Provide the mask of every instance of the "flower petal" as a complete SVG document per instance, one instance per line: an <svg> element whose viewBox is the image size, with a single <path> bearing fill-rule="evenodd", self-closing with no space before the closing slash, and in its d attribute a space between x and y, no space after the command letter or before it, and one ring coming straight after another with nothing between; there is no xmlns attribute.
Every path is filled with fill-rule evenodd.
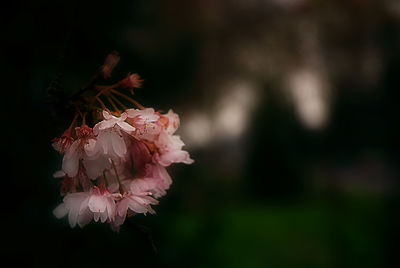
<svg viewBox="0 0 400 268"><path fill-rule="evenodd" d="M105 120L106 119L107 120L112 118L112 115L108 112L105 110L104 109L102 113Z"/></svg>
<svg viewBox="0 0 400 268"><path fill-rule="evenodd" d="M53 210L53 214L59 219L65 217L67 215L68 211L64 203L62 203Z"/></svg>
<svg viewBox="0 0 400 268"><path fill-rule="evenodd" d="M114 135L112 139L111 140L114 151L119 157L123 157L126 154L127 150L125 142L124 142L123 138L118 135Z"/></svg>
<svg viewBox="0 0 400 268"><path fill-rule="evenodd" d="M108 215L107 211L103 211L105 212L100 213L100 219L103 224L107 219Z"/></svg>
<svg viewBox="0 0 400 268"><path fill-rule="evenodd" d="M97 212L101 213L105 211L106 209L106 204L105 199L104 197L100 195L94 194L95 195L91 195L89 201L88 205L90 210L93 212Z"/></svg>
<svg viewBox="0 0 400 268"><path fill-rule="evenodd" d="M65 176L66 175L64 171L60 170L58 171L56 171L53 175L54 178L61 178Z"/></svg>
<svg viewBox="0 0 400 268"><path fill-rule="evenodd" d="M127 198L122 198L124 199L120 200L117 206L117 215L118 215L123 218L125 218L127 212L129 199Z"/></svg>
<svg viewBox="0 0 400 268"><path fill-rule="evenodd" d="M93 213L86 207L87 208L83 211L81 213L78 217L78 224L81 228L88 224L93 218Z"/></svg>
<svg viewBox="0 0 400 268"><path fill-rule="evenodd" d="M75 141L71 146L66 152L63 159L62 166L62 170L70 177L74 177L77 175L79 166L80 155L78 150L79 142L80 141Z"/></svg>
<svg viewBox="0 0 400 268"><path fill-rule="evenodd" d="M100 215L100 213L96 212L94 213L93 214L95 223L96 222L98 222Z"/></svg>
<svg viewBox="0 0 400 268"><path fill-rule="evenodd" d="M126 122L123 122L121 121L117 123L117 124L120 128L126 132L132 132L136 130L137 129Z"/></svg>

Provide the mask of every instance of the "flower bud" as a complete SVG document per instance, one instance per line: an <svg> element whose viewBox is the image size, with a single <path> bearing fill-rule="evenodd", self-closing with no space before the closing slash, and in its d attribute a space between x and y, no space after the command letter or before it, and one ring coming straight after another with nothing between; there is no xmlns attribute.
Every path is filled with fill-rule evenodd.
<svg viewBox="0 0 400 268"><path fill-rule="evenodd" d="M143 80L141 80L139 75L135 73L136 74L131 74L129 73L127 77L119 82L119 84L118 84L120 88L140 88L142 85Z"/></svg>
<svg viewBox="0 0 400 268"><path fill-rule="evenodd" d="M115 51L109 54L108 54L105 60L103 65L101 66L100 71L103 74L104 78L109 78L111 77L111 73L112 71L118 63L120 59L120 55L119 57L118 52Z"/></svg>

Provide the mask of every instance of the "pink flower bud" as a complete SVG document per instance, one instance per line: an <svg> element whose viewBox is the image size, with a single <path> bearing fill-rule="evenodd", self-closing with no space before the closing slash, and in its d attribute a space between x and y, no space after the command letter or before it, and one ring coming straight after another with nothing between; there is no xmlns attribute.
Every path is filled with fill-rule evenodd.
<svg viewBox="0 0 400 268"><path fill-rule="evenodd" d="M112 71L118 63L120 59L120 56L117 54L119 53L115 51L109 54L108 54L105 60L103 65L101 66L100 70L105 78L109 78L111 77L111 73Z"/></svg>
<svg viewBox="0 0 400 268"><path fill-rule="evenodd" d="M142 85L143 80L141 80L139 75L135 73L136 74L131 74L129 73L126 78L120 81L119 83L119 87L122 88L140 88Z"/></svg>

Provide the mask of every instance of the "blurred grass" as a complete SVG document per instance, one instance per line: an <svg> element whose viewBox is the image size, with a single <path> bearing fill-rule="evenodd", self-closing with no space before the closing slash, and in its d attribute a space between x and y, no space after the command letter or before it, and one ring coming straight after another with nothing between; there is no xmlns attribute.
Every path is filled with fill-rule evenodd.
<svg viewBox="0 0 400 268"><path fill-rule="evenodd" d="M381 267L383 244L382 237L381 202L376 197L357 197L348 196L334 203L327 200L316 200L297 204L268 206L255 203L239 203L210 216L206 211L197 211L175 215L168 224L169 230L166 240L168 243L161 253L164 260L169 264L182 266L182 262L193 267L354 267Z"/></svg>

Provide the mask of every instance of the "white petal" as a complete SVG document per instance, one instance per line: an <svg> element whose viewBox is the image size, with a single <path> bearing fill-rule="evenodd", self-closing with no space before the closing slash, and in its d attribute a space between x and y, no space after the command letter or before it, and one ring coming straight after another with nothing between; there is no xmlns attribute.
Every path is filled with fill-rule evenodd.
<svg viewBox="0 0 400 268"><path fill-rule="evenodd" d="M127 150L126 145L123 139L123 138L118 135L115 135L112 139L112 144L114 151L119 157L123 157L126 154Z"/></svg>
<svg viewBox="0 0 400 268"><path fill-rule="evenodd" d="M127 212L129 200L128 198L124 198L120 201L119 202L117 206L117 213L120 217L125 218Z"/></svg>
<svg viewBox="0 0 400 268"><path fill-rule="evenodd" d="M191 160L189 153L185 151L181 150L177 150L173 151L167 152L161 155L159 159L159 163L164 166L168 166L172 164L173 163L180 163L191 164L195 161L192 159Z"/></svg>
<svg viewBox="0 0 400 268"><path fill-rule="evenodd" d="M118 126L126 132L131 132L135 131L135 127L132 126L126 122L118 122L118 124L117 122Z"/></svg>
<svg viewBox="0 0 400 268"><path fill-rule="evenodd" d="M64 171L60 170L58 171L56 171L53 175L54 178L61 178L65 176L66 175Z"/></svg>
<svg viewBox="0 0 400 268"><path fill-rule="evenodd" d="M90 210L93 212L97 212L101 213L105 211L106 207L106 204L105 199L103 196L99 195L91 195L89 201L88 205Z"/></svg>
<svg viewBox="0 0 400 268"><path fill-rule="evenodd" d="M98 222L100 215L100 213L96 212L92 214L94 215L94 221L97 222Z"/></svg>
<svg viewBox="0 0 400 268"><path fill-rule="evenodd" d="M102 122L97 123L93 128L93 132L96 137L99 133L99 130L100 124Z"/></svg>
<svg viewBox="0 0 400 268"><path fill-rule="evenodd" d="M64 203L62 203L53 210L53 214L59 219L65 217L67 215L68 211Z"/></svg>
<svg viewBox="0 0 400 268"><path fill-rule="evenodd" d="M167 188L166 188L167 190L172 183L172 180L170 176L165 167L157 164L155 166L154 164L153 175L154 177L161 179Z"/></svg>
<svg viewBox="0 0 400 268"><path fill-rule="evenodd" d="M108 198L107 201L107 210L109 219L111 220L113 219L115 215L116 207L114 200L112 198Z"/></svg>
<svg viewBox="0 0 400 268"><path fill-rule="evenodd" d="M92 220L93 216L93 214L87 207L78 217L78 224L81 228L88 224Z"/></svg>
<svg viewBox="0 0 400 268"><path fill-rule="evenodd" d="M103 130L114 127L116 123L117 122L113 119L111 119L109 120L100 122L99 124L98 122L99 126L99 130Z"/></svg>
<svg viewBox="0 0 400 268"><path fill-rule="evenodd" d="M140 110L136 109L129 109L125 111L127 112L126 113L129 118L133 118L139 115L140 114Z"/></svg>
<svg viewBox="0 0 400 268"><path fill-rule="evenodd" d="M102 223L104 223L107 219L107 215L108 217L107 211L103 211L105 212L100 213L100 218Z"/></svg>
<svg viewBox="0 0 400 268"><path fill-rule="evenodd" d="M78 193L74 193L66 195L64 199L64 204L65 202L66 207L69 211L68 219L71 226L71 227L75 227L77 222L77 220L80 210L83 201L84 202L87 198L89 193L85 192L80 192Z"/></svg>
<svg viewBox="0 0 400 268"><path fill-rule="evenodd" d="M77 175L79 167L79 159L77 156L76 158L66 159L64 157L63 161L62 166L64 172L70 177L74 177Z"/></svg>
<svg viewBox="0 0 400 268"><path fill-rule="evenodd" d="M76 225L79 212L79 208L75 207L71 207L73 208L70 208L68 217L69 221L71 227L74 228Z"/></svg>
<svg viewBox="0 0 400 268"><path fill-rule="evenodd" d="M63 160L62 166L62 170L70 177L74 177L77 175L79 167L79 163L80 155L78 150L79 142L80 141L75 141L68 149L65 154Z"/></svg>
<svg viewBox="0 0 400 268"><path fill-rule="evenodd" d="M100 147L97 143L97 140L95 139L89 139L87 144L84 145L84 150L87 156L90 157L95 158L100 152Z"/></svg>
<svg viewBox="0 0 400 268"><path fill-rule="evenodd" d="M166 131L161 131L159 135L158 139L155 143L156 146L159 147L167 147L172 143L171 138L172 137L165 132Z"/></svg>
<svg viewBox="0 0 400 268"><path fill-rule="evenodd" d="M151 189L153 185L147 180L141 179L133 179L130 185L131 192L136 195L139 195L144 193Z"/></svg>
<svg viewBox="0 0 400 268"><path fill-rule="evenodd" d="M131 197L128 203L128 207L133 211L137 213L146 213L148 210L145 205L139 203L139 202L132 198Z"/></svg>
<svg viewBox="0 0 400 268"><path fill-rule="evenodd" d="M112 115L108 112L105 110L103 110L103 114L102 112L104 119L106 119L107 120L112 118Z"/></svg>
<svg viewBox="0 0 400 268"><path fill-rule="evenodd" d="M142 196L140 197L134 197L138 200L140 200L140 202L146 205L156 205L160 202L158 201L152 197L150 196Z"/></svg>
<svg viewBox="0 0 400 268"><path fill-rule="evenodd" d="M86 210L88 210L89 194L89 192L84 199L82 201L79 208L79 215L83 214Z"/></svg>
<svg viewBox="0 0 400 268"><path fill-rule="evenodd" d="M171 147L176 149L180 149L185 145L181 139L180 136L176 135L173 135L172 137L171 135L172 143Z"/></svg>
<svg viewBox="0 0 400 268"><path fill-rule="evenodd" d="M122 113L119 119L119 120L123 121L127 119L127 115L128 116L126 112L125 112L123 113Z"/></svg>
<svg viewBox="0 0 400 268"><path fill-rule="evenodd" d="M98 136L97 139L97 145L100 154L105 153L103 154L108 154L109 151L110 137L111 134L110 131L100 131Z"/></svg>

